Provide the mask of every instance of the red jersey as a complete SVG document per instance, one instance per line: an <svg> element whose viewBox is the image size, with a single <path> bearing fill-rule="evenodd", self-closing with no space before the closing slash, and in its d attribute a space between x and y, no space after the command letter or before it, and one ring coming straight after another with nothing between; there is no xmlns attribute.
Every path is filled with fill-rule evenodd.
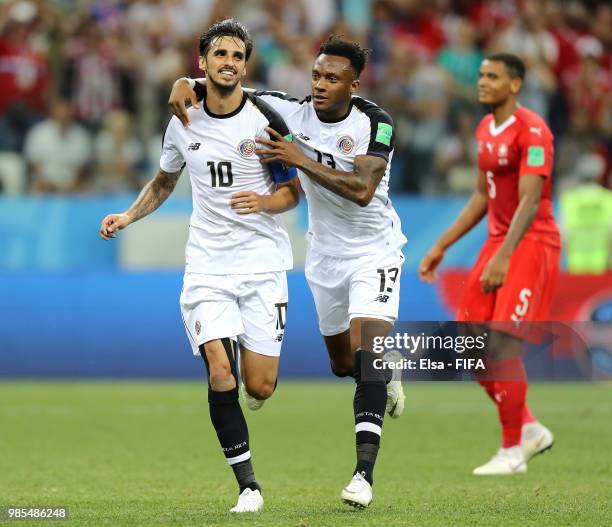
<svg viewBox="0 0 612 527"><path fill-rule="evenodd" d="M45 93L48 76L45 59L41 54L5 38L0 40L0 114L4 114L10 106L17 102L24 102L32 111L43 112L45 107L43 95Z"/></svg>
<svg viewBox="0 0 612 527"><path fill-rule="evenodd" d="M495 126L493 115L489 114L482 119L476 131L476 137L478 144L478 165L480 170L485 173L488 187L488 233L491 240L502 240L506 235L519 202L518 189L520 177L526 175L539 175L545 178L538 210L529 228L523 237L560 247L560 235L553 215L552 202L552 189L553 135L541 116L521 106L512 116L499 126Z"/></svg>

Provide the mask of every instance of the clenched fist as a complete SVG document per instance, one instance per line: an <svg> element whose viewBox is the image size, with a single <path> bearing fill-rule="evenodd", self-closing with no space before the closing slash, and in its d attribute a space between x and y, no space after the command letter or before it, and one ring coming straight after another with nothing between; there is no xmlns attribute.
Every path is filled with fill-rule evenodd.
<svg viewBox="0 0 612 527"><path fill-rule="evenodd" d="M131 222L131 217L124 213L119 214L115 214L107 215L102 221L100 229L100 233L101 237L107 240L116 236L116 232L128 226Z"/></svg>

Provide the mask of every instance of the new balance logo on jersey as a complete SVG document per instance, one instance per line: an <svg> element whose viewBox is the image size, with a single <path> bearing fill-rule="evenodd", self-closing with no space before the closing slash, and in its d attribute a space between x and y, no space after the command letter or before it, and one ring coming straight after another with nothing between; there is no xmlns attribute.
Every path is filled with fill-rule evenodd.
<svg viewBox="0 0 612 527"><path fill-rule="evenodd" d="M273 340L275 342L282 342L284 337L284 331L278 331Z"/></svg>
<svg viewBox="0 0 612 527"><path fill-rule="evenodd" d="M201 145L201 143L190 143L187 149L190 150L194 151L198 150Z"/></svg>
<svg viewBox="0 0 612 527"><path fill-rule="evenodd" d="M307 136L302 133L297 133L297 136L304 140L305 141L309 141L310 139L311 138Z"/></svg>
<svg viewBox="0 0 612 527"><path fill-rule="evenodd" d="M385 303L388 301L389 297L389 295L381 294L377 296L374 301Z"/></svg>

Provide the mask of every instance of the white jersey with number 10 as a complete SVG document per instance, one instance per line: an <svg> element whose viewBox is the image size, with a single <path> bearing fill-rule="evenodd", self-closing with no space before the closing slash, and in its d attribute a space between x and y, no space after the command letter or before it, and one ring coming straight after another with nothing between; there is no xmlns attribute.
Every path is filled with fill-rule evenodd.
<svg viewBox="0 0 612 527"><path fill-rule="evenodd" d="M290 135L286 124L276 111L254 94L245 92L241 105L232 113L224 115L211 115L203 101L199 109L188 108L191 125L186 129L175 116L171 119L164 137L160 168L167 172L176 172L186 164L191 178L193 207L186 253L186 272L210 274L245 274L287 270L292 267L292 254L288 235L278 215L263 212L241 215L229 207L230 195L242 191L253 191L261 195L270 195L275 189L274 170L280 168L264 166L255 153L257 136L269 137L264 128L271 127L284 136Z"/></svg>

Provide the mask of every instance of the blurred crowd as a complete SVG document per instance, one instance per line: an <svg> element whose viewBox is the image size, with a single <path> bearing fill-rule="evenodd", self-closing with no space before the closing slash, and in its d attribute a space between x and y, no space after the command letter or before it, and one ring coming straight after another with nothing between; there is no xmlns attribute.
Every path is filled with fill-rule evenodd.
<svg viewBox="0 0 612 527"><path fill-rule="evenodd" d="M476 103L476 86L480 62L486 53L503 50L521 55L529 69L521 102L545 117L556 137L556 178L558 190L583 181L612 188L612 3L594 0L63 0L0 0L0 193L116 193L138 190L156 169L161 149L161 137L169 116L167 102L172 82L180 76L201 76L197 64L199 34L213 22L233 15L250 29L256 43L244 85L286 91L299 98L308 94L310 87L310 66L319 44L333 32L357 40L372 50L368 67L362 77L361 94L383 106L395 119L396 139L392 181L393 191L434 194L470 192L476 182L476 148L472 132L485 110Z"/></svg>

